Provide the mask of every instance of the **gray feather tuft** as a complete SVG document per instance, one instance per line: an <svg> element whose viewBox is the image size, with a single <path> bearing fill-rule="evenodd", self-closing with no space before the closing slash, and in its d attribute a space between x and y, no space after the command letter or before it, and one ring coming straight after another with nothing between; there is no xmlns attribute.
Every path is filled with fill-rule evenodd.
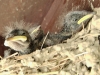
<svg viewBox="0 0 100 75"><path fill-rule="evenodd" d="M20 21L12 22L7 26L4 27L4 31L2 36L4 37L10 33L12 31L16 29L20 29L18 30L23 29L27 31L28 31L28 32L33 40L34 38L35 40L35 36L36 37L39 30L35 31L37 32L31 33L39 26L35 25L31 24L33 23L27 23L22 20Z"/></svg>

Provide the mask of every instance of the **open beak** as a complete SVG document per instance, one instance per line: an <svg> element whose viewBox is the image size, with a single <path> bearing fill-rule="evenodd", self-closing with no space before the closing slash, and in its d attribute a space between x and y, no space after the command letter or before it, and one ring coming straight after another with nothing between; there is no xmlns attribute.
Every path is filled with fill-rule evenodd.
<svg viewBox="0 0 100 75"><path fill-rule="evenodd" d="M26 36L16 36L8 38L5 40L10 41L16 41L20 40L24 42L28 39L27 38Z"/></svg>
<svg viewBox="0 0 100 75"><path fill-rule="evenodd" d="M16 36L8 38L4 41L4 44L5 46L9 46L10 45L10 41L16 41L20 40L24 42L28 39L27 38L26 36Z"/></svg>

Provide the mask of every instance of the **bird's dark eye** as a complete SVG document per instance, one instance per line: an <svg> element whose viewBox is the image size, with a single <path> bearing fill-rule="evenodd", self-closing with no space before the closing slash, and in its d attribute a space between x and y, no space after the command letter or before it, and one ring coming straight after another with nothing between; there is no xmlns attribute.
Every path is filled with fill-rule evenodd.
<svg viewBox="0 0 100 75"><path fill-rule="evenodd" d="M27 33L23 32L22 35L25 35Z"/></svg>

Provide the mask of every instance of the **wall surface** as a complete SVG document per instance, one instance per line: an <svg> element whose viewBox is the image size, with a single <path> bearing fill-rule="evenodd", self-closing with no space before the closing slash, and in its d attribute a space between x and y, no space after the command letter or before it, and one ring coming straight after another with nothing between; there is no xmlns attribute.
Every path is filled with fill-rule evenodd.
<svg viewBox="0 0 100 75"><path fill-rule="evenodd" d="M0 34L2 33L3 29L4 26L9 25L9 22L24 20L25 22L29 22L35 24L39 24L41 25L43 30L46 32L48 31L53 32L59 31L63 25L62 24L64 23L61 23L62 19L61 19L63 15L64 14L70 12L68 11L79 10L91 10L91 3L92 3L94 7L99 7L100 5L100 0L0 0ZM4 38L0 37L0 55L3 56L3 53L6 48L3 45Z"/></svg>

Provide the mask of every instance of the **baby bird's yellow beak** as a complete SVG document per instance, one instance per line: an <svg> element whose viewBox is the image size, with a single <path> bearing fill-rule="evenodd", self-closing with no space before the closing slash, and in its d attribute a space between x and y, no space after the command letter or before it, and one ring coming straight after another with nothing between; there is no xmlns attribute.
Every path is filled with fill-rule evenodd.
<svg viewBox="0 0 100 75"><path fill-rule="evenodd" d="M92 14L88 14L84 16L80 19L79 20L77 23L78 24L80 24L93 16L95 13L90 13Z"/></svg>
<svg viewBox="0 0 100 75"><path fill-rule="evenodd" d="M27 38L26 36L16 36L8 38L5 40L10 41L16 41L20 40L24 42L28 39Z"/></svg>

